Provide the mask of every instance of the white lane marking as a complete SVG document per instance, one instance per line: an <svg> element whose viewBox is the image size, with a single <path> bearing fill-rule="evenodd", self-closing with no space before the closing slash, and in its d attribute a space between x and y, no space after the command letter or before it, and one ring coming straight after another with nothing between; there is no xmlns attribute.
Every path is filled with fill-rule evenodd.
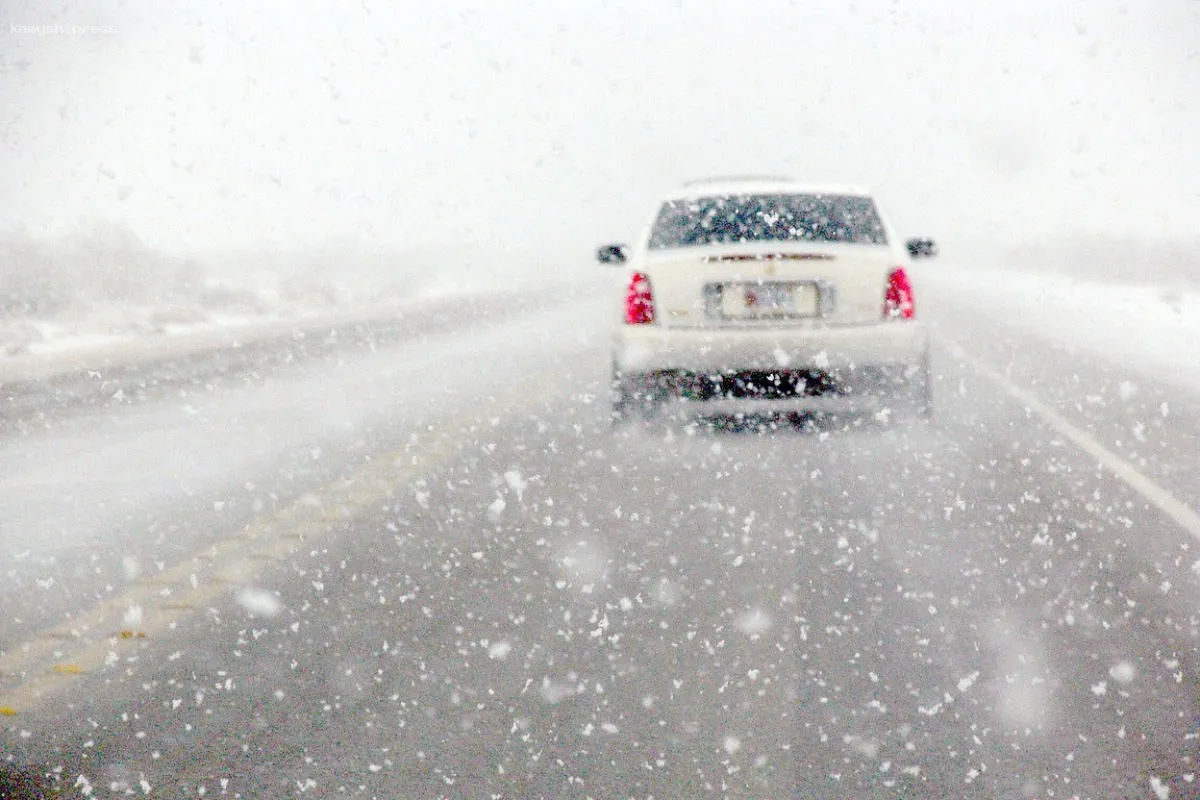
<svg viewBox="0 0 1200 800"><path fill-rule="evenodd" d="M1145 500L1172 519L1200 542L1200 515L1170 494L1167 490L1139 471L1131 464L1110 450L1042 401L1012 383L1000 373L969 354L960 346L952 344L949 348L954 355L970 365L981 375L995 384L1019 402L1038 415L1060 433L1139 493Z"/></svg>

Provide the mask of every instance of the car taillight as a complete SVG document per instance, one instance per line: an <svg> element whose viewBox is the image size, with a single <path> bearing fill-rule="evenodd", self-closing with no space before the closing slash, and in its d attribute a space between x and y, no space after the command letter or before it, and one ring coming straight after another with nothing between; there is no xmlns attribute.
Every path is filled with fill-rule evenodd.
<svg viewBox="0 0 1200 800"><path fill-rule="evenodd" d="M912 319L914 315L914 305L912 288L907 275L903 268L896 268L889 274L883 309L883 316L887 319Z"/></svg>
<svg viewBox="0 0 1200 800"><path fill-rule="evenodd" d="M640 272L634 272L630 278L626 294L625 309L625 324L640 324L653 323L655 319L655 311L652 290L648 276Z"/></svg>

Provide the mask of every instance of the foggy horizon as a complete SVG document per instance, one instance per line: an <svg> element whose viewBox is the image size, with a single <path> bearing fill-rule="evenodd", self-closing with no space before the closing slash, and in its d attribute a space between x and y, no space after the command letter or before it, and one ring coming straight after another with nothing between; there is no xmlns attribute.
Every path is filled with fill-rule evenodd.
<svg viewBox="0 0 1200 800"><path fill-rule="evenodd" d="M285 12L197 2L155 8L100 1L49 14L33 2L12 4L0 42L2 86L0 229L50 237L106 224L125 225L149 246L180 254L317 247L340 241L387 249L457 245L482 249L551 248L633 238L658 194L685 180L712 174L783 173L807 181L863 184L879 193L901 234L926 234L953 241L1041 241L1101 234L1142 239L1189 239L1200 204L1191 176L1200 173L1200 152L1188 142L1200 112L1183 101L1200 90L1200 9L1193 2L1160 2L1138 14L1114 2L1047 8L1027 0L1004 9L923 2L812 10L781 1L730 14L620 3L586 3L568 12L513 3L337 7L317 2L292 3ZM17 25L109 26L97 33L12 33ZM656 50L654 40L668 30L680 46Z"/></svg>

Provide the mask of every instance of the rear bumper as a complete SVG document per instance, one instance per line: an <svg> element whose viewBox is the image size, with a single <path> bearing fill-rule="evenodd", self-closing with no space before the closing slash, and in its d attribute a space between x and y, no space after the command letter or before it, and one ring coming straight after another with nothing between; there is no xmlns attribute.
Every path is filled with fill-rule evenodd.
<svg viewBox="0 0 1200 800"><path fill-rule="evenodd" d="M923 323L907 321L848 326L830 326L783 330L724 330L720 331L664 328L656 325L624 326L614 335L613 356L615 370L624 374L672 373L712 374L770 370L814 371L843 374L846 378L857 372L921 364L928 357L929 331Z"/></svg>

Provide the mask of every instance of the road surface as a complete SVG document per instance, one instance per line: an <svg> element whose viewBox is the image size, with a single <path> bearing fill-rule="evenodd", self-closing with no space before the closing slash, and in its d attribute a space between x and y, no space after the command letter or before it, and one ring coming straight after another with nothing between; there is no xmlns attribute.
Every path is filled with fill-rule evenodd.
<svg viewBox="0 0 1200 800"><path fill-rule="evenodd" d="M275 343L242 358L140 373L77 402L32 392L5 425L0 461L0 769L74 797L677 798L1164 798L1197 797L1196 758L1200 748L1200 480L1200 402L1177 387L1018 332L930 283L921 297L937 332L937 416L929 425L826 421L775 430L654 423L611 431L607 422L606 277L522 303L480 299L441 313Z"/></svg>

